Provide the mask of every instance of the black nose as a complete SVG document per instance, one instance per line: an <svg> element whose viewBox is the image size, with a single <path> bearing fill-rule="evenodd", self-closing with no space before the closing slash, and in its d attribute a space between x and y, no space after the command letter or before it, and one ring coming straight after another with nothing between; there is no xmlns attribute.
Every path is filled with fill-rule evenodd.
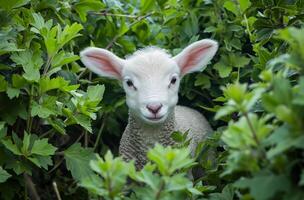
<svg viewBox="0 0 304 200"><path fill-rule="evenodd" d="M161 103L150 103L146 105L146 107L151 113L156 114L157 114L160 109L161 109L162 105Z"/></svg>

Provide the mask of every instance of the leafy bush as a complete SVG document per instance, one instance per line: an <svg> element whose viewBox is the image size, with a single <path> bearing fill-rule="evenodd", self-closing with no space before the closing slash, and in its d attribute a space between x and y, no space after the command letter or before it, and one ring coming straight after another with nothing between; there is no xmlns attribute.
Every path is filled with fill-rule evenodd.
<svg viewBox="0 0 304 200"><path fill-rule="evenodd" d="M280 1L276 0L205 0L188 1L164 0L119 1L115 0L69 0L63 1L12 0L0 2L0 186L0 199L36 198L47 199L86 199L90 198L127 199L186 199L304 199L304 132L304 77L303 73L304 53L304 3L299 0ZM151 162L141 171L135 171L132 163L126 163L109 153L105 154L109 149L116 155L120 136L126 124L127 113L123 91L116 82L96 77L82 67L78 54L80 50L90 45L110 49L118 55L123 56L147 45L157 45L175 54L188 44L202 38L213 38L221 44L215 60L204 72L186 76L180 88L180 103L204 112L215 131L199 147L194 160L189 158L186 149L165 148L157 146L147 155ZM186 173L191 168L195 171L203 171L201 177L191 182ZM183 146L187 146L184 134L174 133L174 138ZM105 155L104 159L96 157L95 153Z"/></svg>

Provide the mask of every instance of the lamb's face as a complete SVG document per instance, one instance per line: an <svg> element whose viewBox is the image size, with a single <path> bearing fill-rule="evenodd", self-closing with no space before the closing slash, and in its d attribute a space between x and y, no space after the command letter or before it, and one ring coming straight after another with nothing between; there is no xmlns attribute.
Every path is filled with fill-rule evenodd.
<svg viewBox="0 0 304 200"><path fill-rule="evenodd" d="M178 100L178 91L180 80L180 69L175 61L167 54L163 51L155 48L150 48L136 53L125 61L122 72L122 81L124 89L126 93L126 100L130 111L145 122L150 124L163 122L172 111Z"/></svg>
<svg viewBox="0 0 304 200"><path fill-rule="evenodd" d="M178 100L178 91L180 80L185 74L197 71L202 70L215 54L218 47L216 41L205 39L194 43L185 48L183 51L174 57L172 57L163 50L152 47L144 49L136 52L125 60L118 57L112 53L103 49L92 47L86 49L80 53L82 62L90 69L94 72L102 76L119 79L122 83L126 94L127 103L131 112L148 124L156 124L164 122L167 117L172 111Z"/></svg>

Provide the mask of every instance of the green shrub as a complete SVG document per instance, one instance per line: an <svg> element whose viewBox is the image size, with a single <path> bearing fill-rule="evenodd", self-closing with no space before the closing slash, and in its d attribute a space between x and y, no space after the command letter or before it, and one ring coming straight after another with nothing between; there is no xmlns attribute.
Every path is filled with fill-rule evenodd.
<svg viewBox="0 0 304 200"><path fill-rule="evenodd" d="M304 199L304 132L304 77L303 73L304 53L304 2L299 0L280 1L276 0L194 0L156 0L127 1L111 0L51 0L12 0L8 1L0 0L0 199L25 199L39 197L43 199L86 199L90 198L129 199L246 199ZM106 152L110 150L116 155L121 134L126 124L127 112L123 91L116 82L96 77L82 67L77 53L89 45L110 49L121 57L148 45L157 45L175 54L188 44L202 38L214 38L221 45L214 61L203 73L192 74L184 78L180 91L180 104L191 106L204 113L215 131L198 147L195 161L188 157L185 149L165 148L157 146L147 155L151 161L143 170L136 172L132 163L126 163ZM204 172L199 179L192 181L185 175L189 168ZM181 146L187 146L184 135L175 132L173 138L180 142ZM106 157L96 159L95 153Z"/></svg>

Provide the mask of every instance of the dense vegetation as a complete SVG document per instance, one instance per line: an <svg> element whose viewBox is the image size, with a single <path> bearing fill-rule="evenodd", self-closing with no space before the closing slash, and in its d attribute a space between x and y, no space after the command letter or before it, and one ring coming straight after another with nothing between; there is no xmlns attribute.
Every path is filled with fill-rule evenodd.
<svg viewBox="0 0 304 200"><path fill-rule="evenodd" d="M119 199L208 199L213 200L252 199L263 200L274 199L299 200L304 198L304 2L300 0L152 0L63 0L0 0L0 199ZM183 133L174 133L173 137L180 142L179 147L165 148L158 145L148 153L149 163L142 171L135 171L133 163L126 163L116 157L120 137L126 124L127 112L123 91L117 82L100 78L87 71L79 60L78 52L87 46L96 46L109 49L122 57L148 45L157 45L175 54L188 44L202 38L213 38L219 42L220 47L216 57L204 72L188 75L183 81L180 91L180 103L197 109L206 115L215 131L199 147L195 160L189 157ZM204 175L193 182L186 177L189 168L204 169ZM207 156L210 151L216 152L214 156Z"/></svg>

